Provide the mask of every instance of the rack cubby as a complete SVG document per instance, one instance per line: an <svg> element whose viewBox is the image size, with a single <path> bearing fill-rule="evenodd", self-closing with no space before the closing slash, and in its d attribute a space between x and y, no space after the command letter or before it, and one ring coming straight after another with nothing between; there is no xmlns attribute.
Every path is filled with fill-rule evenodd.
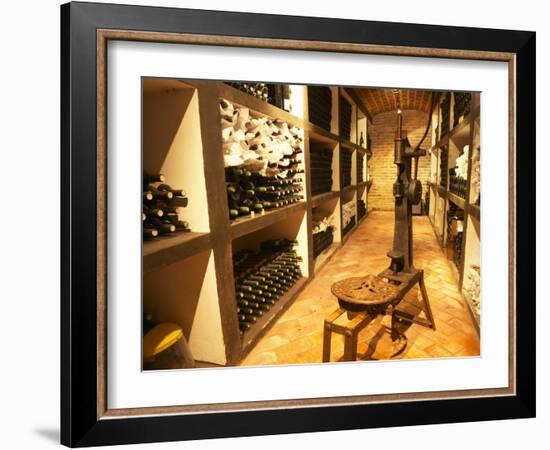
<svg viewBox="0 0 550 450"><path fill-rule="evenodd" d="M174 80L147 78L143 80L143 114L142 118L143 134L143 171L149 173L163 173L171 186L184 189L188 197L192 199L179 215L181 219L189 222L192 232L179 232L169 236L161 236L143 243L143 271L145 275L200 253L211 250L209 214L206 208L207 197L197 89L190 85Z"/></svg>
<svg viewBox="0 0 550 450"><path fill-rule="evenodd" d="M312 211L312 219L318 219L332 216L333 218L332 222L333 230L333 241L331 245L313 259L313 273L317 273L322 267L326 263L339 247L342 241L341 218L340 195L327 200L324 202L314 207Z"/></svg>
<svg viewBox="0 0 550 450"><path fill-rule="evenodd" d="M196 361L205 361L220 365L226 363L226 357L222 329L220 311L218 304L218 288L213 253L210 249L177 261L160 269L149 272L143 276L143 309L144 313L152 316L153 321L159 323L166 322L175 323L181 327L188 341L190 349Z"/></svg>

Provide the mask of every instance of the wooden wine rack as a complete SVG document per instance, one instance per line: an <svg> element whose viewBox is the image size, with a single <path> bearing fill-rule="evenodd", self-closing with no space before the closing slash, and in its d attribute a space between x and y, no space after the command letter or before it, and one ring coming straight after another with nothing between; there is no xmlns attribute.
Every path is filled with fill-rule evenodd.
<svg viewBox="0 0 550 450"><path fill-rule="evenodd" d="M435 179L440 179L442 169L448 171L465 145L469 145L468 173L466 187L466 195L464 199L449 191L449 185L441 186L437 183L429 183L430 193L430 205L428 215L438 241L443 251L447 248L447 213L451 202L464 210L464 227L460 260L451 264L457 279L458 287L462 290L466 270L472 265L480 265L479 247L480 237L480 206L473 203L471 188L472 157L474 149L479 146L480 138L479 124L480 118L480 94L473 93L471 102L469 115L463 118L444 136L439 140L435 129L442 127L440 114L434 113L433 118L434 122L433 127L432 146L430 150L432 174L436 175ZM479 332L479 319L465 295L471 316ZM454 124L454 95L450 95L450 124ZM448 148L447 164L441 164L441 148Z"/></svg>
<svg viewBox="0 0 550 450"><path fill-rule="evenodd" d="M171 171L170 182L189 192L189 217L185 217L193 231L143 243L144 288L143 293L144 309L160 321L173 321L182 325L196 359L200 362L218 365L237 365L258 340L351 235L367 214L343 238L341 207L344 201L362 199L368 207L368 181L357 184L357 173L362 170L363 180L368 180L367 161L371 155L365 146L370 116L361 103L343 88L330 87L333 98L331 131L326 130L308 121L306 87L292 87L302 95L299 100L303 116L296 116L223 83L216 82L145 79L143 83L144 93L144 108L155 104L155 117L144 112L144 138L143 143L144 169L153 173ZM258 215L229 221L221 133L219 102L222 98L262 115L285 121L304 130L304 201ZM249 330L240 335L237 317L232 258L233 252L249 240L255 242L269 235L276 230L284 237L298 240L297 253L302 256L302 278ZM332 149L333 186L331 191L311 197L309 145L314 141ZM313 257L312 212L314 208L335 216L334 243L316 258ZM353 106L350 140L341 138L338 133L338 108L340 95ZM341 190L340 151L350 152L352 156L352 184ZM192 110L177 111L180 116L170 117L170 110L163 109L163 102L170 103L172 95L180 95ZM149 136L146 131L151 125L148 120L157 123L173 122L173 136ZM186 285L178 280L177 270L183 274L190 270L194 276L184 276ZM362 167L358 167L358 153L364 154ZM365 139L362 147L358 143L361 130ZM159 158L157 152L165 153L164 158ZM162 277L165 271L171 278ZM181 165L177 171L173 164Z"/></svg>

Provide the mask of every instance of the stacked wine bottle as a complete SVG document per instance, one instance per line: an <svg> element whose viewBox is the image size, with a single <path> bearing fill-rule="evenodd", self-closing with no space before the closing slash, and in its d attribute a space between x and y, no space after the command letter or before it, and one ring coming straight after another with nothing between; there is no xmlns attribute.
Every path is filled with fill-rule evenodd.
<svg viewBox="0 0 550 450"><path fill-rule="evenodd" d="M340 167L342 179L342 188L351 185L351 184L352 152L342 149L340 153Z"/></svg>
<svg viewBox="0 0 550 450"><path fill-rule="evenodd" d="M344 235L348 233L352 229L353 229L356 223L356 209L355 202L356 201L352 200L342 205L342 221L343 227L342 234Z"/></svg>
<svg viewBox="0 0 550 450"><path fill-rule="evenodd" d="M288 112L292 112L291 94L291 90L290 85L268 84L269 102L273 105Z"/></svg>
<svg viewBox="0 0 550 450"><path fill-rule="evenodd" d="M261 214L266 211L283 207L303 200L302 185L302 178L293 176L282 178L278 176L268 176L262 175L258 172L251 172L245 169L231 167L226 169L226 183L228 199L229 215L231 220L244 216ZM302 173L303 169L296 169L296 173Z"/></svg>
<svg viewBox="0 0 550 450"><path fill-rule="evenodd" d="M228 82L227 84L236 88L263 101L268 102L270 99L269 94L269 90L268 86L264 83L242 82Z"/></svg>
<svg viewBox="0 0 550 450"><path fill-rule="evenodd" d="M182 208L186 207L188 203L188 199L185 192L181 189L176 189L165 183L165 179L163 175L159 174L143 174L143 207L142 211L143 231L143 239L150 240L162 235L170 235L177 232L190 232L189 223L180 219L179 214Z"/></svg>
<svg viewBox="0 0 550 450"><path fill-rule="evenodd" d="M449 204L449 209L447 213L447 237L452 243L453 254L452 258L456 265L460 270L460 263L462 259L462 243L463 233L460 225L464 220L464 210L455 204L451 202ZM457 223L456 227L453 227L453 223ZM457 229L453 232L453 228Z"/></svg>
<svg viewBox="0 0 550 450"><path fill-rule="evenodd" d="M313 234L313 257L315 258L323 252L327 248L333 243L334 235L334 227L329 227L323 231L318 232Z"/></svg>
<svg viewBox="0 0 550 450"><path fill-rule="evenodd" d="M452 240L453 236L452 229L452 225L453 221L464 221L464 210L459 207L452 202L449 202L449 209L447 213L447 234Z"/></svg>
<svg viewBox="0 0 550 450"><path fill-rule="evenodd" d="M267 84L265 83L243 82L228 82L228 84L240 90L261 100L271 104L286 111L291 112L290 85Z"/></svg>
<svg viewBox="0 0 550 450"><path fill-rule="evenodd" d="M431 188L430 190L429 185L426 189L426 192L424 200L424 213L426 216L429 212L430 208L430 194Z"/></svg>
<svg viewBox="0 0 550 450"><path fill-rule="evenodd" d="M308 103L309 121L328 131L331 131L332 111L332 94L329 87L321 86L308 86Z"/></svg>
<svg viewBox="0 0 550 450"><path fill-rule="evenodd" d="M467 181L466 179L456 176L454 168L450 168L449 171L449 191L453 193L461 198L466 199Z"/></svg>
<svg viewBox="0 0 550 450"><path fill-rule="evenodd" d="M332 162L333 154L332 150L321 145L313 141L310 141L310 162L311 186L312 196L323 193L332 191Z"/></svg>
<svg viewBox="0 0 550 450"><path fill-rule="evenodd" d="M339 135L344 138L350 141L351 133L351 127L352 107L350 103L344 98L340 95L339 108Z"/></svg>
<svg viewBox="0 0 550 450"><path fill-rule="evenodd" d="M462 252L463 232L461 231L456 234L456 235L454 239L454 243L453 260L458 270L461 271L462 269Z"/></svg>
<svg viewBox="0 0 550 450"><path fill-rule="evenodd" d="M241 332L246 331L278 301L302 276L300 268L301 257L297 255L295 248L297 241L285 239L262 241L259 251L242 250L234 254L233 261L238 319Z"/></svg>
<svg viewBox="0 0 550 450"><path fill-rule="evenodd" d="M470 112L471 106L472 93L466 93L454 92L454 108L453 115L454 113L453 124L455 126L457 126L461 118L467 117Z"/></svg>
<svg viewBox="0 0 550 450"><path fill-rule="evenodd" d="M357 183L361 183L364 182L364 165L365 157L364 153L360 152L358 152L357 171Z"/></svg>
<svg viewBox="0 0 550 450"><path fill-rule="evenodd" d="M442 146L440 150L440 186L444 188L445 189L447 189L448 175L448 169L447 171L448 163L448 148L444 146Z"/></svg>
<svg viewBox="0 0 550 450"><path fill-rule="evenodd" d="M359 220L366 215L366 207L365 202L363 199L359 199L357 203L357 215Z"/></svg>
<svg viewBox="0 0 550 450"><path fill-rule="evenodd" d="M440 131L441 133L440 138L444 137L450 130L450 105L451 101L450 97L450 93L446 93L444 98L441 104L441 127Z"/></svg>
<svg viewBox="0 0 550 450"><path fill-rule="evenodd" d="M354 215L350 220L350 221L343 229L343 233L341 234L345 235L354 228L356 221L356 219Z"/></svg>

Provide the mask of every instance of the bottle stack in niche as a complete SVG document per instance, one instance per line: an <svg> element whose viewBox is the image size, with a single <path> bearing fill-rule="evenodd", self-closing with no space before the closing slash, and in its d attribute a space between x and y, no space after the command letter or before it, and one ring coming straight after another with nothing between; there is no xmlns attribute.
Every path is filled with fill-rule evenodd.
<svg viewBox="0 0 550 450"><path fill-rule="evenodd" d="M356 207L355 202L356 201L352 200L348 202L343 204L342 209L342 221L343 227L342 234L345 235L355 226L356 220Z"/></svg>
<svg viewBox="0 0 550 450"><path fill-rule="evenodd" d="M364 165L365 157L364 153L360 152L358 152L357 169L357 183L361 183L365 181L364 178Z"/></svg>
<svg viewBox="0 0 550 450"><path fill-rule="evenodd" d="M308 103L309 121L322 128L328 131L331 131L332 111L332 94L330 88L325 86L308 86Z"/></svg>
<svg viewBox="0 0 550 450"><path fill-rule="evenodd" d="M449 191L466 200L467 188L468 167L469 151L469 145L465 145L460 156L457 157L454 168L449 169Z"/></svg>
<svg viewBox="0 0 550 450"><path fill-rule="evenodd" d="M303 199L303 130L280 120L272 119L252 112L247 108L235 106L222 98L220 105L224 161L226 168L226 177L229 213L231 219L289 205Z"/></svg>
<svg viewBox="0 0 550 450"><path fill-rule="evenodd" d="M469 299L471 305L474 313L479 319L480 313L480 266L471 264L465 275L463 290L466 294Z"/></svg>
<svg viewBox="0 0 550 450"><path fill-rule="evenodd" d="M227 84L240 90L261 100L267 102L271 103L271 99L269 95L269 90L268 85L264 83L242 82L227 82Z"/></svg>
<svg viewBox="0 0 550 450"><path fill-rule="evenodd" d="M448 176L448 148L443 145L440 149L440 186L447 190Z"/></svg>
<svg viewBox="0 0 550 450"><path fill-rule="evenodd" d="M472 158L471 183L470 202L477 205L480 205L480 149L479 147L473 151Z"/></svg>
<svg viewBox="0 0 550 450"><path fill-rule="evenodd" d="M332 150L310 140L310 162L311 184L312 196L323 193L332 191L332 162L333 154Z"/></svg>
<svg viewBox="0 0 550 450"><path fill-rule="evenodd" d="M450 106L451 102L450 93L446 93L444 98L441 104L441 119L440 138L444 137L450 130Z"/></svg>
<svg viewBox="0 0 550 450"><path fill-rule="evenodd" d="M344 97L340 96L340 100L339 105L340 109L339 132L340 136L349 141L351 138L351 105Z"/></svg>
<svg viewBox="0 0 550 450"><path fill-rule="evenodd" d="M465 118L470 113L471 107L472 93L465 93L455 92L454 97L453 126L457 126L463 118Z"/></svg>
<svg viewBox="0 0 550 450"><path fill-rule="evenodd" d="M462 269L462 251L463 235L463 231L459 231L455 237L454 241L454 245L453 260L458 270L461 271Z"/></svg>
<svg viewBox="0 0 550 450"><path fill-rule="evenodd" d="M357 215L359 220L366 215L366 207L365 202L363 199L359 199L357 203Z"/></svg>
<svg viewBox="0 0 550 450"><path fill-rule="evenodd" d="M179 214L182 208L186 207L188 203L188 199L185 192L181 189L176 189L165 183L165 177L161 174L151 174L143 173L143 205L142 209L143 237L144 240L150 240L162 235L170 235L177 232L188 232L190 231L188 222L180 220Z"/></svg>
<svg viewBox="0 0 550 450"><path fill-rule="evenodd" d="M288 112L292 112L291 95L291 89L289 85L272 84L248 82L228 82L227 84L259 99L275 106Z"/></svg>
<svg viewBox="0 0 550 450"><path fill-rule="evenodd" d="M241 216L246 216L260 214L266 211L283 207L303 200L301 178L281 178L274 176L266 176L262 175L258 172L250 172L245 168L241 169L237 168L226 168L226 183L228 199L229 215L230 219L235 219Z"/></svg>
<svg viewBox="0 0 550 450"><path fill-rule="evenodd" d="M313 236L313 257L315 258L333 243L334 235L334 215L326 216L321 212L319 215L314 209L313 216L313 228L312 232Z"/></svg>
<svg viewBox="0 0 550 450"><path fill-rule="evenodd" d="M464 212L465 211L450 201L447 216L447 238L449 243L452 247L452 254L449 255L454 262L457 268L461 271L462 251L463 228Z"/></svg>
<svg viewBox="0 0 550 450"><path fill-rule="evenodd" d="M466 199L467 181L465 178L459 177L457 176L454 167L449 170L449 192L453 193L461 198Z"/></svg>
<svg viewBox="0 0 550 450"><path fill-rule="evenodd" d="M241 332L245 332L279 300L302 276L300 266L301 258L297 254L295 248L297 241L284 239L262 241L259 251L243 250L236 252L233 257L233 261L238 319Z"/></svg>
<svg viewBox="0 0 550 450"><path fill-rule="evenodd" d="M345 187L351 185L351 181L352 159L352 152L341 148L340 157L340 165L342 180L342 187Z"/></svg>
<svg viewBox="0 0 550 450"><path fill-rule="evenodd" d="M344 98L340 95L339 108L339 135L347 140L351 140L351 127L352 111L352 107L350 103Z"/></svg>

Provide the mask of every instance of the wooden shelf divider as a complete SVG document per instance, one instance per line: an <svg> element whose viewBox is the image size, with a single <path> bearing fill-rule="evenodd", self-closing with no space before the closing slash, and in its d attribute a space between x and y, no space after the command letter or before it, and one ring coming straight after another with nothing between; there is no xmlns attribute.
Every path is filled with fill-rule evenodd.
<svg viewBox="0 0 550 450"><path fill-rule="evenodd" d="M343 193L347 193L352 191L356 189L357 187L357 185L353 184L351 184L347 186L342 188L341 191Z"/></svg>
<svg viewBox="0 0 550 450"><path fill-rule="evenodd" d="M325 193L324 193L313 196L311 200L311 207L314 208L320 205L321 204L336 198L340 195L340 191L330 191Z"/></svg>
<svg viewBox="0 0 550 450"><path fill-rule="evenodd" d="M447 192L447 198L458 206L462 209L465 209L466 203L466 201L462 198L455 194L451 192Z"/></svg>
<svg viewBox="0 0 550 450"><path fill-rule="evenodd" d="M148 273L183 259L187 258L203 251L211 250L211 238L209 233L187 232L179 232L171 236L161 236L152 241L146 241L143 245L143 272Z"/></svg>
<svg viewBox="0 0 550 450"><path fill-rule="evenodd" d="M225 83L217 83L219 96L235 104L249 108L251 112L255 112L275 119L279 119L304 129L304 120L286 111L239 90Z"/></svg>
<svg viewBox="0 0 550 450"><path fill-rule="evenodd" d="M469 210L469 214L479 222L480 220L480 206L478 205L473 204L469 204L468 208Z"/></svg>
<svg viewBox="0 0 550 450"><path fill-rule="evenodd" d="M311 139L315 141L336 145L340 142L340 137L308 121L305 128L309 134Z"/></svg>
<svg viewBox="0 0 550 450"><path fill-rule="evenodd" d="M261 229L276 223L285 219L300 211L306 211L307 207L307 202L301 202L290 205L270 211L267 211L263 214L258 214L253 218L249 216L237 219L232 222L230 226L230 235L231 239L234 239Z"/></svg>

